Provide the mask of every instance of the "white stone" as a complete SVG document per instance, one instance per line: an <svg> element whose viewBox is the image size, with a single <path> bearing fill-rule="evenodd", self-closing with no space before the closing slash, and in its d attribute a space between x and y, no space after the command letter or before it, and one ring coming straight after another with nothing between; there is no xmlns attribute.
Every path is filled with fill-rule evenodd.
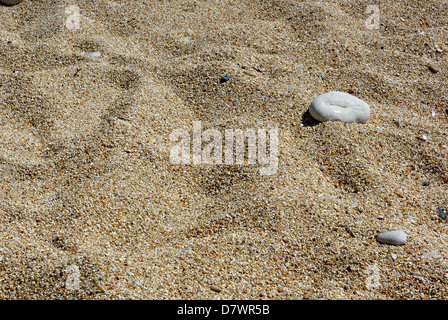
<svg viewBox="0 0 448 320"><path fill-rule="evenodd" d="M392 230L394 231L383 232L385 233L380 233L377 237L377 241L381 243L396 245L401 245L405 243L407 239L407 237L406 233L400 230Z"/></svg>
<svg viewBox="0 0 448 320"><path fill-rule="evenodd" d="M331 121L340 121L354 123L366 123L370 116L370 108L368 104L362 100L350 94L337 91L332 91L327 93L320 95L313 100L309 108L309 112L314 119L320 122Z"/></svg>
<svg viewBox="0 0 448 320"><path fill-rule="evenodd" d="M89 57L98 57L102 54L100 52L96 51L97 52L93 52L87 53L88 58Z"/></svg>

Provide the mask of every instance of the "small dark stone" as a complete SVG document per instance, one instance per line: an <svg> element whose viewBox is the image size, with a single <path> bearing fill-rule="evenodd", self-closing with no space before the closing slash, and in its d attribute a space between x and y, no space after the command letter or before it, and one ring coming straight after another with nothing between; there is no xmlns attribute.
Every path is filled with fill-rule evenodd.
<svg viewBox="0 0 448 320"><path fill-rule="evenodd" d="M423 182L423 186L429 186L430 184L430 180L426 180Z"/></svg>
<svg viewBox="0 0 448 320"><path fill-rule="evenodd" d="M437 209L437 215L444 220L448 217L447 216L443 211L442 209L438 208Z"/></svg>
<svg viewBox="0 0 448 320"><path fill-rule="evenodd" d="M220 80L221 83L227 82L230 78L228 75L224 75L226 76L222 76Z"/></svg>
<svg viewBox="0 0 448 320"><path fill-rule="evenodd" d="M351 287L349 285L344 285L344 290L347 290Z"/></svg>

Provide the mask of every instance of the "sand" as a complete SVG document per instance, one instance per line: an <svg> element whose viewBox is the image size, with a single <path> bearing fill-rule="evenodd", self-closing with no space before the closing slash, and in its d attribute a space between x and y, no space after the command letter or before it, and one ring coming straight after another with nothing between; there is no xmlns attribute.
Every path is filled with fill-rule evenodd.
<svg viewBox="0 0 448 320"><path fill-rule="evenodd" d="M437 207L448 214L448 83L448 5L446 0L394 1L292 1L239 0L211 1L66 1L27 0L15 7L0 7L0 256L0 299L444 299L448 298L448 222L437 216ZM279 135L278 171L271 175L260 175L259 165L172 164L170 133L181 128L191 131L196 120L206 129L278 128ZM372 115L366 124L315 123L306 111L314 97L332 90L347 92L369 103ZM409 236L403 246L382 245L375 240L379 233L399 228ZM379 11L378 29L372 16L365 8L377 4ZM228 82L219 82L223 75L229 75ZM100 56L88 57L90 52L100 52Z"/></svg>

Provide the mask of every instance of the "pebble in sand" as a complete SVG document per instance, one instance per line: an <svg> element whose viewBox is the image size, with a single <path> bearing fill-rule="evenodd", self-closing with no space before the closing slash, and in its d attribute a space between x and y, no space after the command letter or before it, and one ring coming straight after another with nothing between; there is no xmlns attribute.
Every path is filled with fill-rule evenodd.
<svg viewBox="0 0 448 320"><path fill-rule="evenodd" d="M440 71L440 67L436 64L434 63L430 63L428 67L432 73L438 73Z"/></svg>
<svg viewBox="0 0 448 320"><path fill-rule="evenodd" d="M385 233L380 233L377 237L377 241L381 243L395 245L401 245L405 243L407 239L407 237L406 233L400 230L392 230L394 231L383 232Z"/></svg>
<svg viewBox="0 0 448 320"><path fill-rule="evenodd" d="M336 91L332 91L327 93L320 95L313 100L309 108L309 112L314 119L320 122L331 121L340 121L354 123L366 123L370 116L370 106L362 100L348 93Z"/></svg>
<svg viewBox="0 0 448 320"><path fill-rule="evenodd" d="M90 57L99 57L101 56L101 52L97 51L95 52L91 52L87 53L87 56Z"/></svg>
<svg viewBox="0 0 448 320"><path fill-rule="evenodd" d="M226 82L230 80L230 77L228 75L224 75L226 76L222 76L220 79L221 84L222 83Z"/></svg>

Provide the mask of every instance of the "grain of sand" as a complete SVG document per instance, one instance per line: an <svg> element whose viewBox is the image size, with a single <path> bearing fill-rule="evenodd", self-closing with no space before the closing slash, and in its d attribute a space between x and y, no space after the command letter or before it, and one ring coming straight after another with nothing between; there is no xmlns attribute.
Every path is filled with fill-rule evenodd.
<svg viewBox="0 0 448 320"><path fill-rule="evenodd" d="M446 0L372 1L215 0L211 1L83 1L26 0L16 7L0 7L0 246L0 299L448 299L447 222L437 216L437 208L447 210L448 60L448 13ZM280 155L277 174L261 176L256 165L177 165L170 163L170 133L177 128L191 129L194 121L200 121L205 129L279 128ZM371 105L371 117L366 124L314 123L306 111L314 96L333 90L349 92ZM404 246L381 245L374 239L378 233L394 229L404 230L409 236ZM66 8L74 4L80 9L80 29L68 29ZM368 28L366 8L375 3L379 9L379 29ZM429 64L437 64L439 72L430 72ZM92 58L86 53L99 51L101 56ZM230 80L222 84L218 79L227 74Z"/></svg>

